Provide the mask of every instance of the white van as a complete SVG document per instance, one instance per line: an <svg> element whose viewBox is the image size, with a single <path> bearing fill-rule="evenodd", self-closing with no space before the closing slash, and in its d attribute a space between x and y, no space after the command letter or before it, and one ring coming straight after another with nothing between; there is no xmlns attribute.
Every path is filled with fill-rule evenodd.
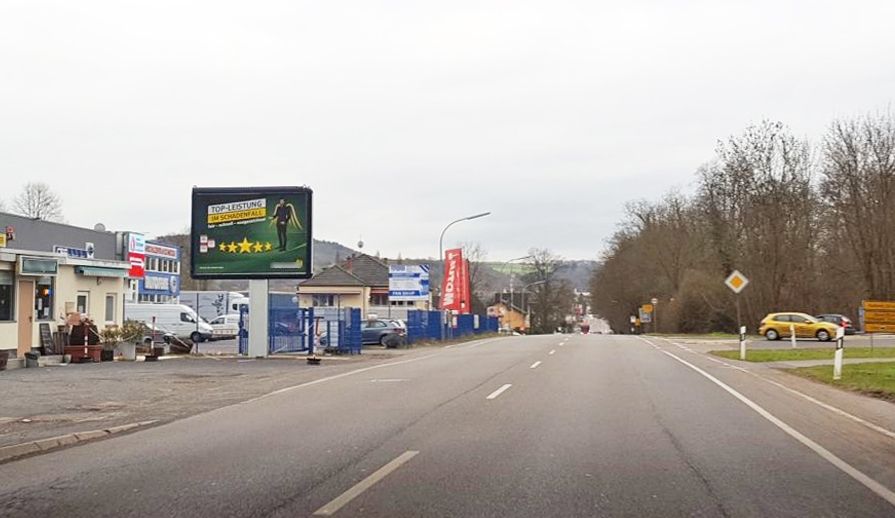
<svg viewBox="0 0 895 518"><path fill-rule="evenodd" d="M155 328L160 331L169 332L181 339L191 339L195 344L209 339L213 336L213 329L205 320L200 317L188 306L180 304L127 303L125 307L125 319L142 322L151 328L153 324L153 317L155 317Z"/></svg>

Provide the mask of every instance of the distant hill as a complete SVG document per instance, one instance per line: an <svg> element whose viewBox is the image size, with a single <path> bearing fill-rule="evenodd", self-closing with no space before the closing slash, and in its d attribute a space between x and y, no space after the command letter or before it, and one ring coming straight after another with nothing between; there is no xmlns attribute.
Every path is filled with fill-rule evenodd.
<svg viewBox="0 0 895 518"><path fill-rule="evenodd" d="M183 290L221 290L244 291L248 290L248 282L239 280L221 280L195 281L190 276L190 259L189 254L190 238L189 234L171 234L154 238L154 240L180 245L183 252L181 268L181 284ZM356 251L335 242L315 239L313 246L313 268L316 273L329 266L343 260ZM296 280L273 280L271 284L271 291L295 291Z"/></svg>
<svg viewBox="0 0 895 518"><path fill-rule="evenodd" d="M515 289L520 289L524 284L522 278L526 272L526 265L517 263L493 262L483 262L478 267L479 287L482 292L496 293L510 287L510 273L514 276L513 285ZM182 277L182 289L222 290L243 291L248 290L248 282L236 280L220 280L196 281L190 278L189 234L169 234L154 239L178 245L184 250L181 267ZM357 251L336 242L314 239L313 252L313 268L315 273L346 259ZM598 262L590 260L568 260L562 262L557 274L558 278L567 280L578 291L589 291L589 281ZM436 287L441 285L442 261L423 259L383 259L384 261L397 264L431 264L431 286ZM295 291L296 280L271 280L271 291Z"/></svg>

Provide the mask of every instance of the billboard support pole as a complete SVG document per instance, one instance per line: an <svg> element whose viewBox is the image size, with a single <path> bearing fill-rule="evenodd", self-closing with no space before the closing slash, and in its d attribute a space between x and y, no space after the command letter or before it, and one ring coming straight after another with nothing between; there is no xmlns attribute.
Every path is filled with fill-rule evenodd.
<svg viewBox="0 0 895 518"><path fill-rule="evenodd" d="M267 357L269 346L269 279L249 279L249 288L250 307L249 316L250 328L247 355L252 358Z"/></svg>

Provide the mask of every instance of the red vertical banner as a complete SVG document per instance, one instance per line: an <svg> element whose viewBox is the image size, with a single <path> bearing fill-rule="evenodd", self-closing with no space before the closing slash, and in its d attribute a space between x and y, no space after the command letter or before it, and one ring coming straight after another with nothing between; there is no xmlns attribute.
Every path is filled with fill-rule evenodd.
<svg viewBox="0 0 895 518"><path fill-rule="evenodd" d="M471 313L471 298L470 287L469 268L469 264L466 259L461 260L462 266L459 283L460 291L460 301L461 303L460 314L467 314Z"/></svg>
<svg viewBox="0 0 895 518"><path fill-rule="evenodd" d="M462 311L462 304L463 290L462 285L463 271L465 270L464 263L462 256L462 249L449 249L445 250L444 263L444 271L441 294L440 307L445 310Z"/></svg>

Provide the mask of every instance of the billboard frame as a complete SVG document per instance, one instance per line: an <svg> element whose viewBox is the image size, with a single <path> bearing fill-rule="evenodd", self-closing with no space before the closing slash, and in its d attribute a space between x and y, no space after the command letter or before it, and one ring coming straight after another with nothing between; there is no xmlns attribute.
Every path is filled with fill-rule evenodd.
<svg viewBox="0 0 895 518"><path fill-rule="evenodd" d="M255 187L202 187L194 186L191 195L190 256L190 274L193 279L255 279L259 280L270 279L307 279L313 277L313 190L306 186L277 186ZM306 221L307 233L306 258L307 269L306 273L283 272L249 273L219 273L197 272L195 258L199 256L198 240L196 232L197 212L197 202L201 196L212 195L239 195L258 196L284 195L307 195L307 217Z"/></svg>

